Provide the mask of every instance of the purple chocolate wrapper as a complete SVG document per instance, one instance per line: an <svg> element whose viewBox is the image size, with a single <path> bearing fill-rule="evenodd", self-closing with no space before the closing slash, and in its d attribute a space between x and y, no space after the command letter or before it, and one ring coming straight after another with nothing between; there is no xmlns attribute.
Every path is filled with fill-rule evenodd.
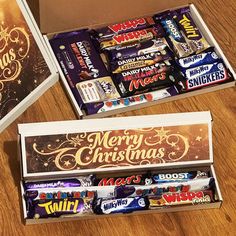
<svg viewBox="0 0 236 236"><path fill-rule="evenodd" d="M70 179L55 180L47 181L28 182L24 183L24 186L25 190L29 189L33 189L52 188L60 188L79 187L86 187L91 186L93 185L93 181L92 176L88 176L86 177L82 177Z"/></svg>
<svg viewBox="0 0 236 236"><path fill-rule="evenodd" d="M142 42L136 45L127 46L126 48L119 49L115 49L107 51L106 52L110 61L127 59L127 58L139 56L148 54L153 53L164 50L168 45L165 39L166 38L159 38L157 39L151 40L144 42Z"/></svg>
<svg viewBox="0 0 236 236"><path fill-rule="evenodd" d="M27 204L27 218L30 219L48 218L53 217L64 217L74 214L72 215L79 214L89 214L93 213L92 208L92 203L93 199L87 198L76 198L74 199L60 199L42 200L28 201Z"/></svg>
<svg viewBox="0 0 236 236"><path fill-rule="evenodd" d="M82 105L82 100L75 85L79 82L86 80L108 76L109 74L98 52L95 47L91 38L87 30L81 30L79 31L69 32L56 35L55 38L51 39L50 43L57 59L66 78L74 96L79 104Z"/></svg>

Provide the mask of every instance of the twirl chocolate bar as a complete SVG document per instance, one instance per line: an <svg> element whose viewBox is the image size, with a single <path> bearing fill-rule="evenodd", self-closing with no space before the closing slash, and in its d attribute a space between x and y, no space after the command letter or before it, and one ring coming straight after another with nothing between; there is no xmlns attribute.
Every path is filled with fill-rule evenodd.
<svg viewBox="0 0 236 236"><path fill-rule="evenodd" d="M135 69L156 64L158 62L167 60L171 59L172 54L171 53L169 49L168 51L166 47L164 50L149 54L137 56L122 60L115 61L111 61L110 64L111 71L114 73L120 73L124 71Z"/></svg>
<svg viewBox="0 0 236 236"><path fill-rule="evenodd" d="M182 8L171 13L174 15L174 19L177 23L178 25L185 37L192 50L197 53L201 52L206 49L210 47L209 43L206 40L203 36L192 18L189 7L185 7L187 8Z"/></svg>
<svg viewBox="0 0 236 236"><path fill-rule="evenodd" d="M125 22L113 24L114 25L109 25L105 27L98 29L94 30L98 38L99 37L101 39L111 39L112 36L119 34L126 33L131 31L138 30L146 28L155 24L155 23L152 17L146 17L144 18L138 18L125 21Z"/></svg>
<svg viewBox="0 0 236 236"><path fill-rule="evenodd" d="M28 202L27 213L27 218L32 219L46 218L57 217L68 217L72 215L91 214L93 213L92 206L92 204L93 198L68 198L63 199L59 199L41 200L34 200L30 202Z"/></svg>
<svg viewBox="0 0 236 236"><path fill-rule="evenodd" d="M121 48L126 45L133 44L137 44L140 42L151 40L156 38L160 38L164 37L164 32L162 27L158 24L150 28L144 29L139 30L121 34L115 35L109 40L100 42L100 46L101 50L108 49L106 50L111 50L117 48L117 47Z"/></svg>

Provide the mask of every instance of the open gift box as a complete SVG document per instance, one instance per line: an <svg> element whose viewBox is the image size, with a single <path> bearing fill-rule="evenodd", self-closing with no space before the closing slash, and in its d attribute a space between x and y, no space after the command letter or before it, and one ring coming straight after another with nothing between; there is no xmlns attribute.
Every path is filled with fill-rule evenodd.
<svg viewBox="0 0 236 236"><path fill-rule="evenodd" d="M122 4L108 4L104 0L97 2L81 1L79 5L78 2L61 0L57 2L56 7L53 2L44 0L39 0L39 15L40 21L38 22L42 33L50 51L51 56L60 74L60 76L70 99L78 116L84 118L103 117L127 111L178 99L230 87L235 85L235 74L233 69L214 38L195 6L184 0L180 1L156 1L152 0L147 3L140 0L136 1L129 0ZM60 66L49 42L49 40L59 33L86 28L93 29L119 22L139 17L150 16L167 9L176 9L189 4L192 17L197 26L210 45L214 47L218 56L223 59L224 63L229 70L234 79L228 81L222 84L218 84L211 86L207 86L200 89L191 91L173 96L171 96L172 92L160 90L160 92L154 95L152 93L138 96L130 96L127 102L126 99L122 99L109 102L102 102L85 109L82 106L77 96L68 82L70 79L66 78L63 70ZM95 109L94 113L89 114L86 109ZM70 13L68 14L60 14L65 11Z"/></svg>
<svg viewBox="0 0 236 236"><path fill-rule="evenodd" d="M26 124L19 125L19 143L21 159L22 183L22 198L24 214L24 218L28 224L77 219L104 217L108 214L98 215L91 211L58 217L49 217L41 215L42 205L38 212L30 210L26 200L25 189L26 183L33 182L38 186L38 181L63 181L63 179L77 178L81 176L96 175L96 178L119 176L120 185L126 185L129 178L121 176L139 175L148 172L174 175L178 173L193 171L204 171L209 173L210 178L214 179L212 187L214 200L209 202L200 202L203 204L181 204L174 206L164 206L156 208L145 208L145 210L131 212L131 214L138 214L187 210L213 208L220 208L222 200L213 165L212 128L212 120L210 112L197 112L195 113L187 113L131 117L57 122ZM111 179L109 186L102 186L96 185L76 188L76 191L93 191L101 197L114 197L115 191ZM135 186L135 197L141 191L143 196L150 195L150 191L154 189L159 191L164 186L139 184ZM42 190L37 189L35 197L40 201L40 196L55 196L48 201L53 201L54 197L59 200L55 190L46 187ZM204 191L207 187L194 187L191 181L186 183L180 183L182 187L187 187L189 191L198 190ZM64 188L68 193L70 188ZM104 183L110 182L106 179Z"/></svg>

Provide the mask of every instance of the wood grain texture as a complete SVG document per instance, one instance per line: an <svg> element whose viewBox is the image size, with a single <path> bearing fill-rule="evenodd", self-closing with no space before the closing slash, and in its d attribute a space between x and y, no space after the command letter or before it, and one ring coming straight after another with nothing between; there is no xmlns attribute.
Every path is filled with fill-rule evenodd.
<svg viewBox="0 0 236 236"><path fill-rule="evenodd" d="M91 220L84 220L69 222L28 226L24 226L22 220L22 214L21 201L19 192L20 172L19 162L17 156L17 123L53 121L77 119L64 92L61 84L59 82L47 92L9 127L4 132L0 134L0 202L0 235L90 235L124 235L128 236L133 235L236 235L236 121L236 88L232 88L193 97L130 112L121 114L119 116L141 115L166 113L200 111L211 110L214 119L213 130L214 160L216 172L224 200L223 205L221 209L186 212L154 214L135 216L129 216ZM224 1L220 0L191 0L197 6L206 22L222 49L234 68L236 68L236 0L230 0Z"/></svg>

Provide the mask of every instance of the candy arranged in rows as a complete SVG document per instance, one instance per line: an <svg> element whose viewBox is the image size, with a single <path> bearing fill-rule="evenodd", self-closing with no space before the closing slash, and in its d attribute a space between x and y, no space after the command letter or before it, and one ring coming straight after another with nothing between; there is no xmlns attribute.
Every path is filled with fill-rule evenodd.
<svg viewBox="0 0 236 236"><path fill-rule="evenodd" d="M214 186L215 188L214 178L210 176L210 173L203 171L190 171L188 172L166 173L154 174L152 173L116 176L111 177L89 176L70 179L32 182L26 182L23 184L24 188L24 197L26 206L27 216L30 219L87 215L98 214L125 213L141 210L156 209L160 209L168 207L173 207L181 205L193 205L213 202L217 200L214 193Z"/></svg>
<svg viewBox="0 0 236 236"><path fill-rule="evenodd" d="M97 29L90 30L86 29L56 35L50 42L64 74L70 86L72 92L82 110L88 115L95 114L120 108L157 100L194 90L214 84L226 82L232 79L231 75L220 58L206 40L196 25L191 15L189 7L184 7L176 10L163 12L146 18L139 18Z"/></svg>

